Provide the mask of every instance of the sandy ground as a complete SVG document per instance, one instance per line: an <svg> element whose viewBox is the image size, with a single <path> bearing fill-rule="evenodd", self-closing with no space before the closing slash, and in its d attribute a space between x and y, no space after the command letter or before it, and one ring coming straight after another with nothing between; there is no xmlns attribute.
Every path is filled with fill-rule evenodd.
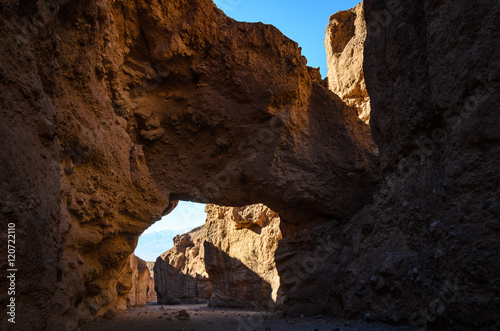
<svg viewBox="0 0 500 331"><path fill-rule="evenodd" d="M315 331L360 330L381 330L385 331L406 330L417 330L409 327L397 327L364 321L348 321L324 316L308 317L286 318L281 314L275 313L230 309L217 309L209 308L206 304L186 305L158 305L151 303L145 307L132 309L119 314L109 319L99 319L80 327L82 331L92 331L163 330L196 331L241 331L264 330L282 331L305 330ZM186 319L178 319L180 310L185 310L190 316Z"/></svg>

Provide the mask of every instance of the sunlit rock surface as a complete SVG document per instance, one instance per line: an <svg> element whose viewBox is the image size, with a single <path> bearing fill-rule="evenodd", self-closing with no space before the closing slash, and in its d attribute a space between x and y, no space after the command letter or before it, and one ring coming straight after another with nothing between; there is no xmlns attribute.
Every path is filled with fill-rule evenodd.
<svg viewBox="0 0 500 331"><path fill-rule="evenodd" d="M364 44L367 32L364 14L363 4L362 2L354 8L346 11L339 12L331 16L326 30L325 45L327 57L328 77L328 87L346 103L356 108L359 116L367 124L370 118L370 100L366 86L363 69L364 51Z"/></svg>
<svg viewBox="0 0 500 331"><path fill-rule="evenodd" d="M280 283L275 261L275 254L281 235L279 227L280 219L278 214L262 204L253 205L242 207L224 207L211 204L206 206L207 220L205 225L206 239L204 244L206 269L212 284L212 293L209 305L217 307L276 308L282 305L278 294Z"/></svg>
<svg viewBox="0 0 500 331"><path fill-rule="evenodd" d="M174 247L160 256L155 265L155 283L159 303L172 304L192 302L209 302L210 306L218 307L261 308L278 308L281 304L278 295L280 283L275 261L275 253L281 234L279 228L280 219L278 214L262 204L239 207L224 207L211 204L206 206L207 219L204 225L174 239Z"/></svg>

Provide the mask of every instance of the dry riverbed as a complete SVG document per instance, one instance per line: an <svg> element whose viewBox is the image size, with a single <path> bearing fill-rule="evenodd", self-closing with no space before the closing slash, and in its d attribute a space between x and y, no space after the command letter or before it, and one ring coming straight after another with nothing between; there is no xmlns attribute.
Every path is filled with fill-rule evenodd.
<svg viewBox="0 0 500 331"><path fill-rule="evenodd" d="M116 331L139 330L143 331L152 330L207 331L244 331L261 330L284 331L303 330L318 331L349 330L379 330L383 331L412 330L417 329L406 327L398 327L365 321L350 321L324 316L287 318L277 313L230 309L218 309L210 308L205 304L183 305L163 305L149 304L145 307L132 309L114 316L107 319L101 318L80 327L82 331Z"/></svg>

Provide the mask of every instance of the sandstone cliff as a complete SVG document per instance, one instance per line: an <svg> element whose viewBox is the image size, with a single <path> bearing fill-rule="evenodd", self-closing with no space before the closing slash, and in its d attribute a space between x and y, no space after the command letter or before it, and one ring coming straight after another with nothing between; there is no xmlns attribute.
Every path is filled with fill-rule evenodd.
<svg viewBox="0 0 500 331"><path fill-rule="evenodd" d="M370 100L366 86L363 69L364 57L364 44L367 32L364 14L363 3L362 2L353 9L339 12L331 16L326 30L325 45L327 57L328 77L328 87L346 103L356 108L360 119L368 124L370 117Z"/></svg>
<svg viewBox="0 0 500 331"><path fill-rule="evenodd" d="M277 308L281 303L278 297L280 282L275 261L275 251L281 235L279 228L280 220L278 214L262 204L239 207L223 207L210 204L206 206L207 219L204 225L174 239L174 247L160 256L155 265L155 283L159 303L173 304L191 302L209 302L210 306L218 307Z"/></svg>
<svg viewBox="0 0 500 331"><path fill-rule="evenodd" d="M157 302L157 295L155 290L154 279L154 268L155 262L147 261L149 262L146 262L148 269L150 273L150 277L148 285L147 300L147 302Z"/></svg>
<svg viewBox="0 0 500 331"><path fill-rule="evenodd" d="M205 257L203 243L205 239L205 229L202 227L198 227L187 233L174 238L174 247L158 257L154 267L154 276L155 290L157 294L157 302L160 304L169 304L192 303L208 302L212 289L211 283L207 274L204 261Z"/></svg>
<svg viewBox="0 0 500 331"><path fill-rule="evenodd" d="M206 206L207 220L205 225L206 239L204 243L205 253L205 266L212 284L212 294L210 298L210 306L220 307L278 308L281 304L278 293L280 282L275 261L275 252L282 235L279 228L280 218L278 214L262 204L253 205L242 207L223 207L211 204Z"/></svg>

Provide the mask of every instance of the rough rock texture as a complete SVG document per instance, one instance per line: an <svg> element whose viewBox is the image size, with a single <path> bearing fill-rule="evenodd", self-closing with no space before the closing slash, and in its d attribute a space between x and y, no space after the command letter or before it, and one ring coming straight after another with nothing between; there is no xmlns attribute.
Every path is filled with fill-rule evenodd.
<svg viewBox="0 0 500 331"><path fill-rule="evenodd" d="M147 298L147 302L157 302L157 295L155 290L154 281L154 268L155 262L147 261L146 263L150 273L150 277L148 285Z"/></svg>
<svg viewBox="0 0 500 331"><path fill-rule="evenodd" d="M373 201L376 178L375 152L356 113L322 85L318 72L307 67L297 45L271 26L235 22L216 9L209 0L183 0L139 2L102 0L25 1L5 0L0 3L0 220L4 230L9 222L16 224L16 265L23 268L16 280L16 297L20 314L16 328L69 329L75 324L117 309L125 294L119 275L127 267L139 234L183 199L238 206L261 201L280 214L284 245L277 250L279 275L286 275L289 265L301 264L304 270L284 296L285 310L298 312L302 301L311 315L318 300L318 310L430 327L492 328L499 319L499 153L499 5L498 1L390 1L364 0L367 34L364 55L364 73L372 107L371 127L380 152L383 179ZM340 247L324 248L329 260L319 267L328 269L310 279L305 268L314 269L308 256L321 260L313 245L324 235ZM2 254L0 268L7 270L7 258ZM222 255L220 266L234 261ZM0 288L8 288L6 277L0 279ZM5 305L8 299L4 291L0 303Z"/></svg>
<svg viewBox="0 0 500 331"><path fill-rule="evenodd" d="M262 204L258 204L242 207L225 207L210 204L206 206L207 217L206 224L174 239L174 247L160 256L155 265L155 283L159 303L172 304L209 301L210 306L218 307L261 308L277 308L281 306L278 294L280 283L275 261L275 252L282 234L279 229L280 219L278 214Z"/></svg>
<svg viewBox="0 0 500 331"><path fill-rule="evenodd" d="M465 1L400 1L386 2L365 0L368 33L365 45L365 75L372 106L371 126L380 154L384 180L372 206L368 206L345 226L340 266L332 291L341 304L336 311L352 316L368 315L372 318L395 322L409 323L415 326L460 329L493 329L500 319L500 261L497 256L500 249L500 200L500 137L499 94L500 64L498 60L500 31L498 24L500 16L500 3L496 1L471 2Z"/></svg>
<svg viewBox="0 0 500 331"><path fill-rule="evenodd" d="M158 257L154 267L154 276L155 290L157 294L157 302L160 304L170 304L191 303L208 302L212 289L211 283L205 268L203 242L205 239L205 230L203 226L194 229L188 233L174 237L174 247Z"/></svg>
<svg viewBox="0 0 500 331"><path fill-rule="evenodd" d="M91 0L21 2L9 0L2 2L0 12L1 140L1 222L16 222L18 262L27 268L18 282L18 300L23 303L24 318L18 323L58 329L75 320L82 322L116 308L119 302L117 271L125 269L140 233L175 206L175 201L180 198L231 205L264 202L291 221L297 222L335 216L347 220L371 200L374 183L372 173L376 167L370 146L355 136L364 128L355 113L322 85L318 72L308 67L297 45L271 26L236 22L228 18L208 0L189 1L185 0L140 2Z"/></svg>
<svg viewBox="0 0 500 331"><path fill-rule="evenodd" d="M410 2L365 0L364 8L367 20L367 36L364 53L364 70L372 107L371 128L380 152L383 180L372 205L368 205L346 224L334 222L311 226L282 223L281 229L285 237L279 244L276 260L283 287L285 312L292 314L314 314L330 312L352 318L362 317L429 328L474 329L494 329L499 327L500 298L499 223L500 153L499 78L500 64L497 57L500 49L498 24L500 4L494 0L474 4L464 1L416 1ZM325 245L320 243L326 238L330 238Z"/></svg>
<svg viewBox="0 0 500 331"><path fill-rule="evenodd" d="M334 216L347 220L369 202L374 188L372 147L356 137L356 132L364 130L355 113L322 85L318 72L307 67L298 47L272 26L236 22L228 18L208 0L189 1L185 0L144 2L79 0L56 2L7 0L1 3L0 47L1 105L1 169L2 223L16 222L18 262L26 267L17 284L25 318L18 323L58 329L75 320L82 322L116 308L119 302L115 273L125 268L140 233L172 208L178 198L232 205L264 202L289 220L297 222Z"/></svg>
<svg viewBox="0 0 500 331"><path fill-rule="evenodd" d="M282 223L280 228L285 234L283 239L279 241L275 255L275 259L281 284L280 291L284 313L288 316L299 316L303 315L312 316L330 313L338 308L339 303L337 298L333 297L330 290L334 282L334 276L338 269L342 238L342 223L334 220L322 224L299 226Z"/></svg>
<svg viewBox="0 0 500 331"><path fill-rule="evenodd" d="M308 68L295 42L288 39L271 26L235 22L216 10L209 1L200 0L195 2L177 1L160 4L156 2L139 4L138 17L133 16L135 8L128 9L127 21L137 21L144 33L131 36L130 52L126 54L124 71L118 74L134 90L121 92L117 112L129 111L129 132L137 141L142 143L148 166L164 196L180 199L216 203L220 205L240 205L263 202L285 218L298 222L318 217L333 216L345 219L349 218L371 200L374 179L371 174L375 167L371 146L356 135L367 126L356 120L355 110L347 107L322 85L318 71ZM148 72L156 73L152 85L144 86L141 81ZM145 54L144 44L148 45L149 52Z"/></svg>
<svg viewBox="0 0 500 331"><path fill-rule="evenodd" d="M146 262L132 254L129 258L130 264L129 263L130 268L123 273L124 277L117 286L117 291L119 289L128 290L128 294L126 300L125 305L121 302L119 303L118 308L125 308L142 306L146 305L150 275ZM131 281L131 284L126 284L127 280Z"/></svg>
<svg viewBox="0 0 500 331"><path fill-rule="evenodd" d="M370 100L366 86L363 69L364 51L364 44L367 32L364 16L363 4L362 2L352 9L339 12L331 16L326 30L325 45L327 57L328 77L328 85L329 89L340 97L343 101L357 109L359 117L366 123L369 123L370 115Z"/></svg>
<svg viewBox="0 0 500 331"><path fill-rule="evenodd" d="M212 284L212 294L210 298L210 306L218 307L277 308L281 306L279 295L280 281L276 267L275 258L275 252L282 235L279 228L280 218L278 214L262 204L258 204L242 207L223 207L210 204L206 206L207 220L204 226L206 239L204 243L205 255L205 266Z"/></svg>

